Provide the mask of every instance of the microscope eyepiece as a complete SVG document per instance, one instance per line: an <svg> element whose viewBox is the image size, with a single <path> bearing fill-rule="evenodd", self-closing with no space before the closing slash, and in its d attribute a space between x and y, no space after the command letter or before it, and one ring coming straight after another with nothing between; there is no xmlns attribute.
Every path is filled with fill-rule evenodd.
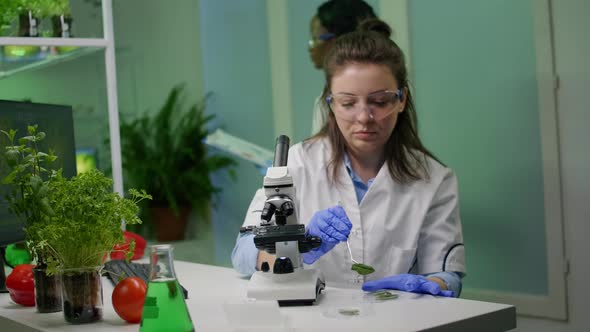
<svg viewBox="0 0 590 332"><path fill-rule="evenodd" d="M284 135L280 135L276 140L274 160L273 163L273 167L287 166L288 153L290 142L289 136Z"/></svg>

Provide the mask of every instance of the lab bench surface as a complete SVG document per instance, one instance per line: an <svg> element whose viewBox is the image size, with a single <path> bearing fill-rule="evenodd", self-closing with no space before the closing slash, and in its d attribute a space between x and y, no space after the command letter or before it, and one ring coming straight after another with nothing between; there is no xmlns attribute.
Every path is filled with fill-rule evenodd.
<svg viewBox="0 0 590 332"><path fill-rule="evenodd" d="M400 296L395 300L380 301L358 289L332 287L328 284L315 305L300 307L278 307L275 302L251 301L246 299L247 280L229 268L175 261L175 267L180 283L189 291L189 297L186 301L196 331L351 331L477 331L486 332L507 331L516 328L516 314L514 306L502 304L451 298L444 298L393 291ZM2 331L124 331L138 331L139 324L127 324L116 315L111 303L112 284L103 278L103 291L104 301L102 321L83 325L71 325L64 320L63 313L37 314L34 307L22 307L12 303L8 294L0 294L0 324Z"/></svg>

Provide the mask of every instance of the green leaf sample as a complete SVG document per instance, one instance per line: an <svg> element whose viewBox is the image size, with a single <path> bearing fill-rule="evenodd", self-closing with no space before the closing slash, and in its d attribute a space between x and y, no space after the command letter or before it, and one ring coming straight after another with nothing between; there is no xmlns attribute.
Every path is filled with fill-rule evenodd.
<svg viewBox="0 0 590 332"><path fill-rule="evenodd" d="M338 313L345 316L356 316L360 314L360 310L358 309L340 309L339 308Z"/></svg>
<svg viewBox="0 0 590 332"><path fill-rule="evenodd" d="M382 290L374 293L373 294L377 300L389 300L396 299L399 297L398 294L395 294L388 291Z"/></svg>
<svg viewBox="0 0 590 332"><path fill-rule="evenodd" d="M353 270L360 274L361 275L367 275L372 273L376 270L373 267L368 265L359 263L356 263L351 266L351 270Z"/></svg>

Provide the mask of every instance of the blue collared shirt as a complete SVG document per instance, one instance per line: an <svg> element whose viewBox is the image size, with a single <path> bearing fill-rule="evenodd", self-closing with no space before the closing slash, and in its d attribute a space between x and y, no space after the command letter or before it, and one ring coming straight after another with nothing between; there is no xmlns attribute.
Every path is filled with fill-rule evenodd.
<svg viewBox="0 0 590 332"><path fill-rule="evenodd" d="M239 273L246 275L252 275L256 270L258 251L254 244L254 234L249 233L245 233L238 236L236 245L233 250L231 258L233 266ZM375 179L369 179L366 185L363 181L353 170L348 155L345 153L344 158L345 165L354 185L357 201L360 203L362 199ZM462 281L461 283L462 274L455 272L446 271L428 274L425 274L426 277L438 277L444 281L448 289L453 291L456 297L460 295L462 287Z"/></svg>

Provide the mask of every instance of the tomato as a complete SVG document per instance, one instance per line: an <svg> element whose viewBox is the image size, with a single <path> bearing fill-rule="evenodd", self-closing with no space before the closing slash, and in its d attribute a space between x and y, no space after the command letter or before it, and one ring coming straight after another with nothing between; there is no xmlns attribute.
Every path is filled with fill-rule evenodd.
<svg viewBox="0 0 590 332"><path fill-rule="evenodd" d="M10 274L6 279L5 285L9 292L11 298L15 303L26 306L34 306L35 304L34 282L33 271L34 265L28 264L21 264L14 267L14 268Z"/></svg>
<svg viewBox="0 0 590 332"><path fill-rule="evenodd" d="M113 291L112 296L112 303L116 312L121 318L130 323L140 323L145 298L147 290L147 286L141 278L137 277L128 277L119 282Z"/></svg>

